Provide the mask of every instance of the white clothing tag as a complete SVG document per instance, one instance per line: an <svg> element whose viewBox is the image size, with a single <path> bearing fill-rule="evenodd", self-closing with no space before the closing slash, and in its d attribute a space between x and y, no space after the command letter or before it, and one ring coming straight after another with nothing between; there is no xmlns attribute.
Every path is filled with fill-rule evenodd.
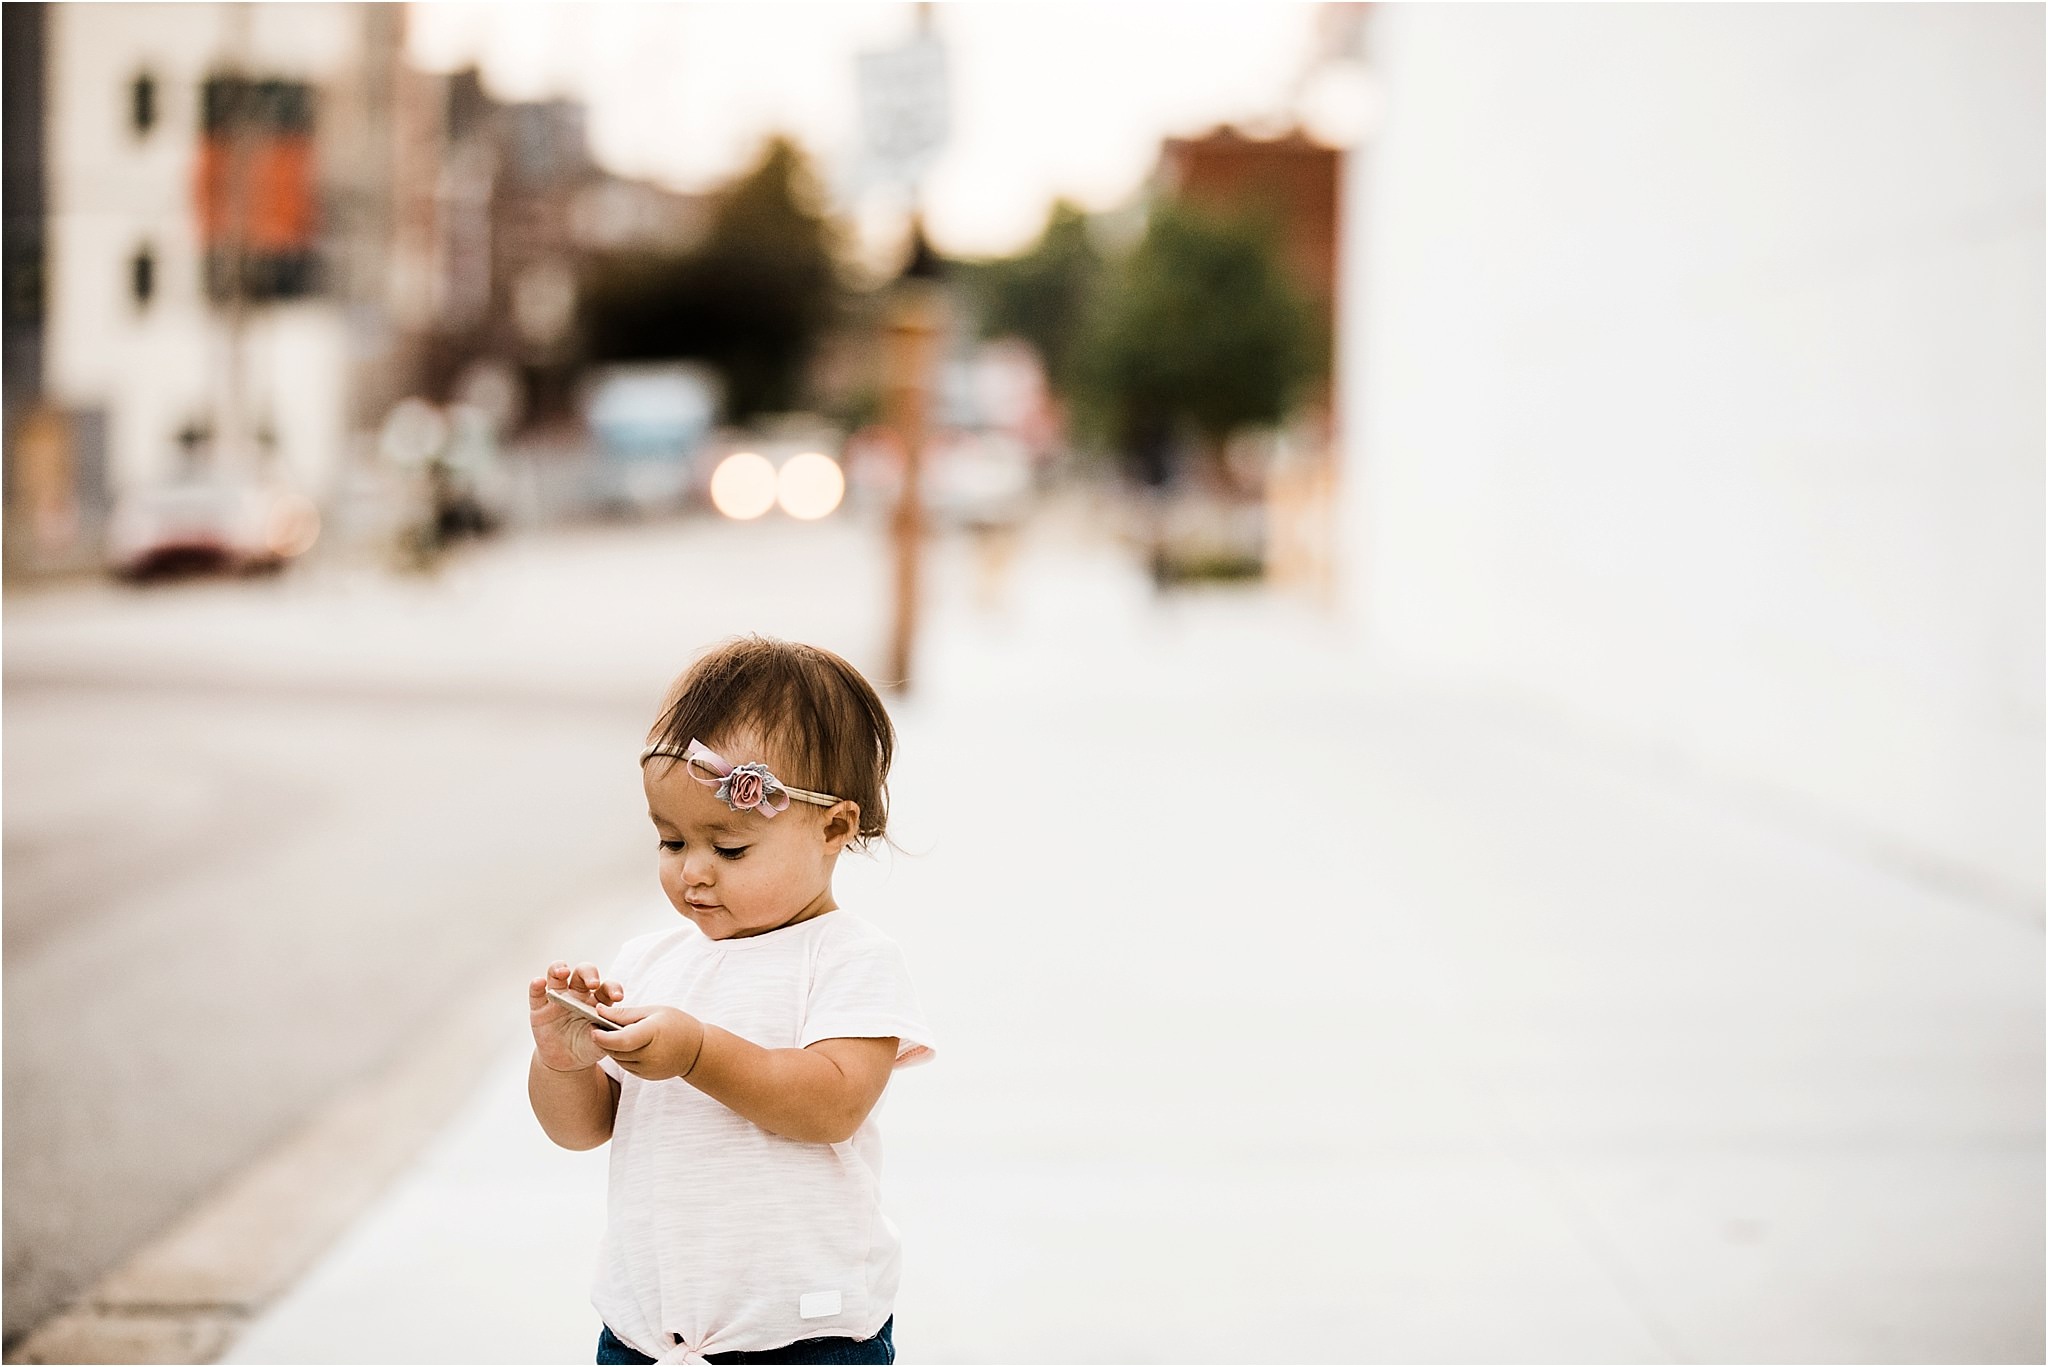
<svg viewBox="0 0 2048 1367"><path fill-rule="evenodd" d="M835 1290L805 1294L800 1299L800 1318L807 1319L835 1316L841 1312L842 1302L841 1292Z"/></svg>

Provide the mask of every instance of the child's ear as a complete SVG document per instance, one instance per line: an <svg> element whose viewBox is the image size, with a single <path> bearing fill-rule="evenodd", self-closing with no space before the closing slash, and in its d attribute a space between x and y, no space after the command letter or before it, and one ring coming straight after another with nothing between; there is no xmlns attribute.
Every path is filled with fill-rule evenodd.
<svg viewBox="0 0 2048 1367"><path fill-rule="evenodd" d="M851 800L842 800L826 810L823 834L827 844L835 853L844 847L859 834L860 806Z"/></svg>

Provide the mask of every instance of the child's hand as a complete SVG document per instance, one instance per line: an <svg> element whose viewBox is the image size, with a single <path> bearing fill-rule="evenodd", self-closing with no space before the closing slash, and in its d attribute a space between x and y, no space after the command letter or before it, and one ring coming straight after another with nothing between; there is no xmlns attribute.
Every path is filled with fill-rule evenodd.
<svg viewBox="0 0 2048 1367"><path fill-rule="evenodd" d="M694 1017L670 1006L620 1008L607 1014L627 1025L620 1031L593 1033L592 1045L609 1054L628 1072L645 1080L686 1077L694 1068L704 1047L705 1026Z"/></svg>
<svg viewBox="0 0 2048 1367"><path fill-rule="evenodd" d="M596 965L585 963L572 970L566 962L556 962L544 974L529 981L529 1016L538 1056L545 1067L565 1072L592 1067L604 1054L590 1042L597 1029L545 995L548 988L578 996L596 1006L609 1006L623 999L624 987L614 982L604 982Z"/></svg>

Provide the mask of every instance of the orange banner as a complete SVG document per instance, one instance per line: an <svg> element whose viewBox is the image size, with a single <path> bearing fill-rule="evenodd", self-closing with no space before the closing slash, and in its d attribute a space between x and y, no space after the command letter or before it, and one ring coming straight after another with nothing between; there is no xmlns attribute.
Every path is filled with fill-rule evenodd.
<svg viewBox="0 0 2048 1367"><path fill-rule="evenodd" d="M250 133L247 160L247 180L239 236L243 250L253 253L286 253L312 250L318 225L311 139L301 134ZM237 198L233 181L233 144L226 138L212 137L202 140L197 171L197 206L201 241L208 249L227 245L233 237Z"/></svg>

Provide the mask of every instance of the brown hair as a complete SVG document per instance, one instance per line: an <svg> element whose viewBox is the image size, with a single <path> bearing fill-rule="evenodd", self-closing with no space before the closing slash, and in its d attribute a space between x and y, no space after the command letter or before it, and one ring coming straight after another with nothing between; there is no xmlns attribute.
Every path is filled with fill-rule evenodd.
<svg viewBox="0 0 2048 1367"><path fill-rule="evenodd" d="M770 766L784 782L858 803L860 810L856 849L886 835L887 777L895 746L895 730L875 690L854 667L833 652L809 645L749 635L722 642L697 659L671 685L646 743L682 750L694 739L714 748L738 730L752 731L769 751Z"/></svg>

